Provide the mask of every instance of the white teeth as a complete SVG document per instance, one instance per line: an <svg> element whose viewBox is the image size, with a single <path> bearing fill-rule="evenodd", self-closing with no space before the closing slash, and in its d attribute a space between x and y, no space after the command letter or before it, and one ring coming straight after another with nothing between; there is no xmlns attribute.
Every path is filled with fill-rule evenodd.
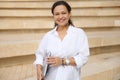
<svg viewBox="0 0 120 80"><path fill-rule="evenodd" d="M64 22L64 20L59 20L59 22Z"/></svg>

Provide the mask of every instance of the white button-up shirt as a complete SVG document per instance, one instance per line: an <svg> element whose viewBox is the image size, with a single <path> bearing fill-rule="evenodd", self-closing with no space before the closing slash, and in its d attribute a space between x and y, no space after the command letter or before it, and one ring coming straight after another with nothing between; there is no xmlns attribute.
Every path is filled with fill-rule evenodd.
<svg viewBox="0 0 120 80"><path fill-rule="evenodd" d="M61 42L61 39L60 39L58 34L56 30L57 28L57 27L47 33L46 34L43 38L40 44L36 53L36 59L34 63L36 64L40 64L43 65L43 61L45 57L45 55L49 52L51 52L51 56L63 58L68 58L73 57L75 61L76 65L77 66L70 66L72 65L66 66L64 66L50 67L46 77L45 80L80 80L80 70L83 65L87 62L89 54L89 49L87 37L85 33L82 29L74 27L70 25L67 31L67 33L63 40Z"/></svg>

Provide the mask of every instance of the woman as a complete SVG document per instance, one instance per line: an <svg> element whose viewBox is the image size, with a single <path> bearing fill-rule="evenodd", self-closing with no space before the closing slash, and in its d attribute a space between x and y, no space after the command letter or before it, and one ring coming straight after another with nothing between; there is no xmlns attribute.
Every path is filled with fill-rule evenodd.
<svg viewBox="0 0 120 80"><path fill-rule="evenodd" d="M35 63L37 68L37 76L38 80L42 80L43 78L43 74L42 72L43 66L43 62L46 56L46 54L51 53L51 56L47 58L46 57L46 62L49 66L49 69L46 76L44 78L46 80L80 80L80 70L83 65L87 62L89 54L89 50L87 38L85 33L82 29L74 27L71 20L70 21L71 13L71 8L69 4L67 2L63 1L58 1L54 3L51 9L54 18L55 24L55 28L47 33L46 34L43 38L36 53L36 59Z"/></svg>

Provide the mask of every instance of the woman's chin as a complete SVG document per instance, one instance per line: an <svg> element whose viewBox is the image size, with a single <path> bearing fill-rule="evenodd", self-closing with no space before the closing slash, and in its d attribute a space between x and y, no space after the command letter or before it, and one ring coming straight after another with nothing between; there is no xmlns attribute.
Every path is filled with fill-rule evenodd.
<svg viewBox="0 0 120 80"><path fill-rule="evenodd" d="M60 23L62 24L58 24L58 26L66 26L68 24L64 24Z"/></svg>

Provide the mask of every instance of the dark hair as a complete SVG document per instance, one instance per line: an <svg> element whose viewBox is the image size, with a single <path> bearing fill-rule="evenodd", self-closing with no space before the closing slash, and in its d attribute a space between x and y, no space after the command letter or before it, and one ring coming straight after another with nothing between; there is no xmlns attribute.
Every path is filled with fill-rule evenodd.
<svg viewBox="0 0 120 80"><path fill-rule="evenodd" d="M63 5L66 7L69 13L71 12L71 8L69 4L66 2L62 0L60 1L58 1L54 3L51 9L52 14L54 14L54 10L56 6ZM72 25L74 24L72 22L70 18L68 22L68 23ZM56 22L54 26L58 25L56 24Z"/></svg>

